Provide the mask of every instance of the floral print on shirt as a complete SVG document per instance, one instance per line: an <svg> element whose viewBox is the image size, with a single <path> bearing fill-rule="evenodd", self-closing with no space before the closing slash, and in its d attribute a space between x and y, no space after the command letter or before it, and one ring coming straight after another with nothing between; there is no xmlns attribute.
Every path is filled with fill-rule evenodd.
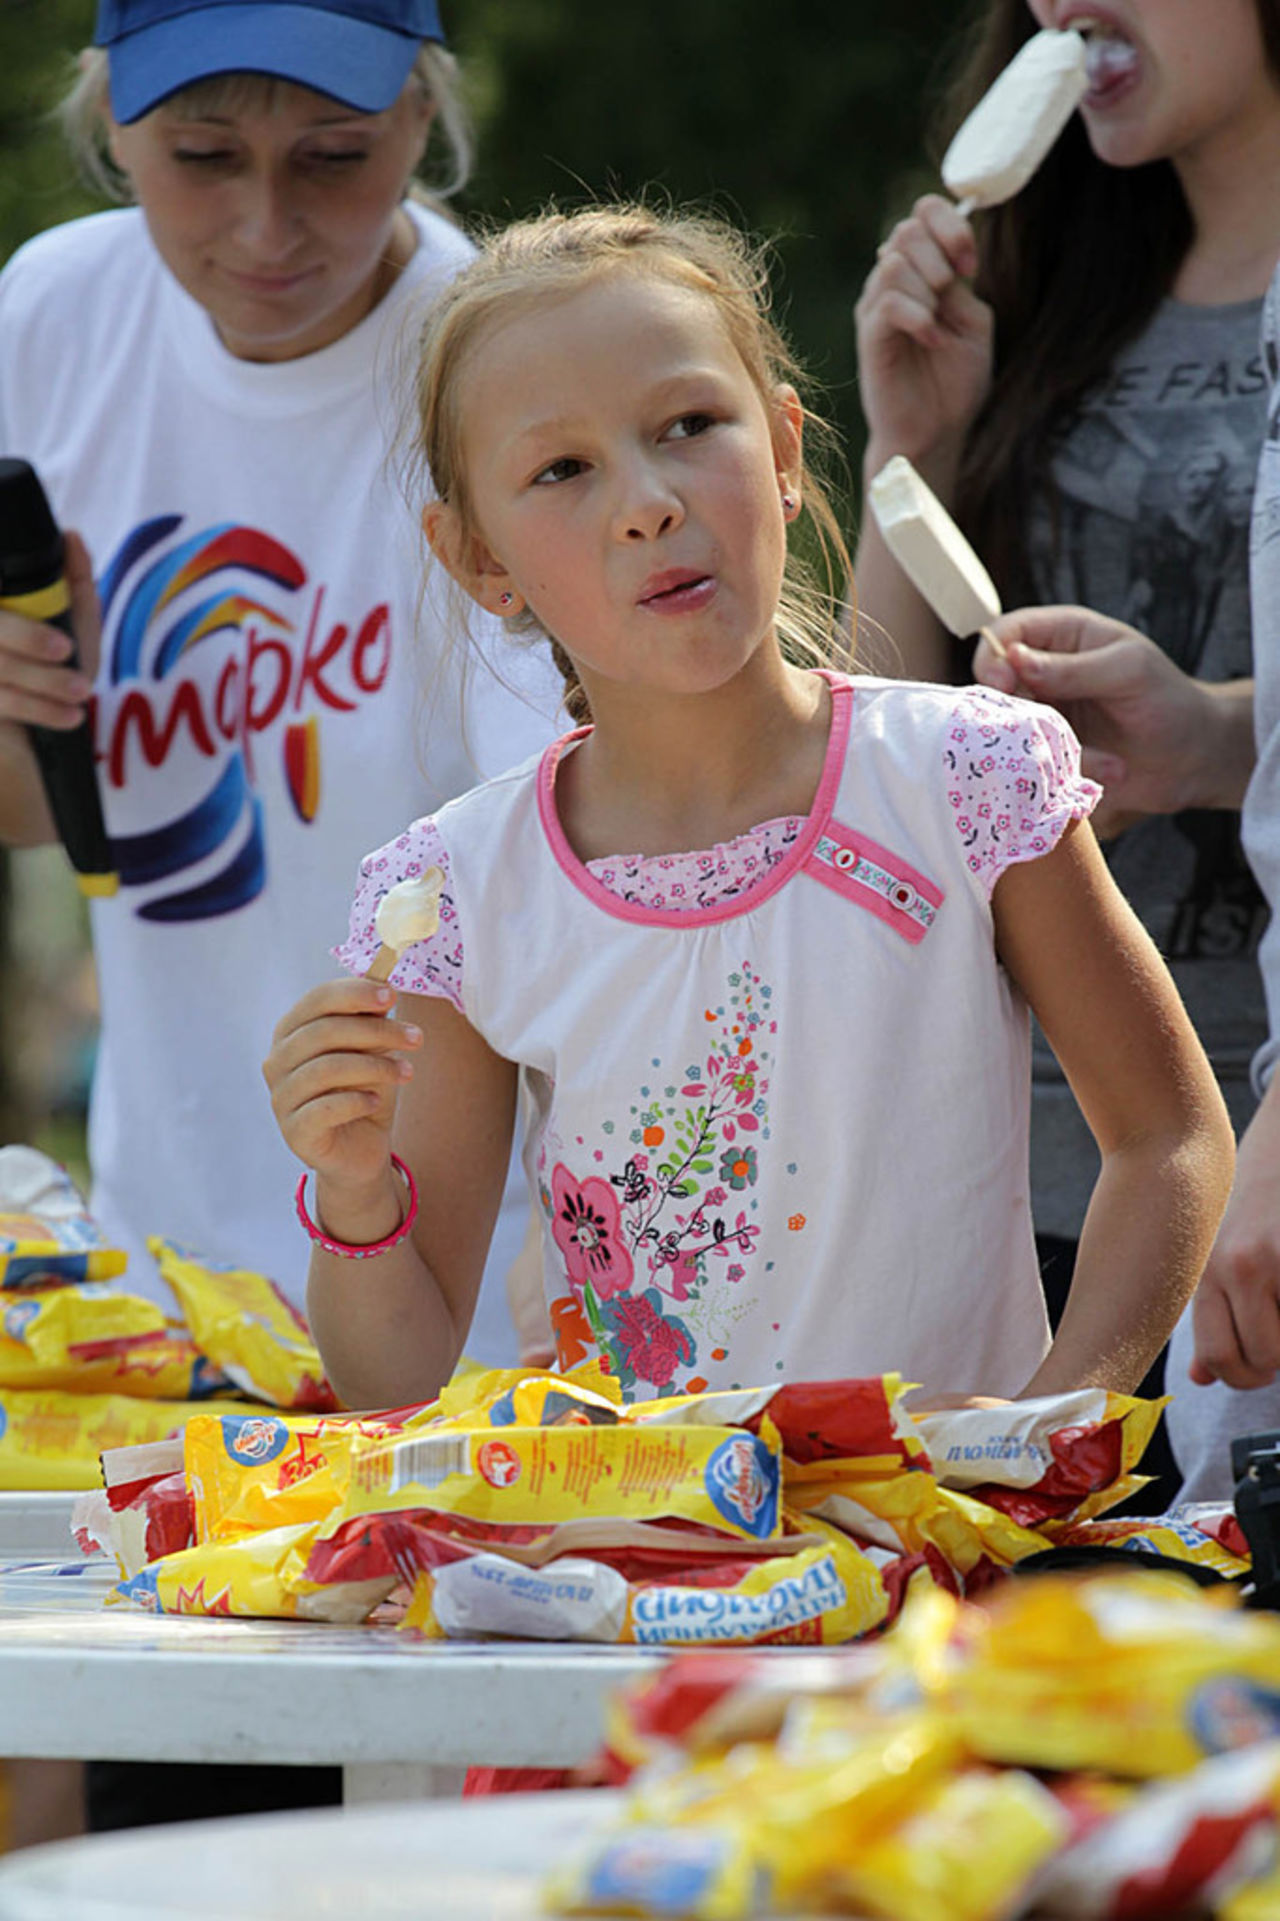
<svg viewBox="0 0 1280 1921"><path fill-rule="evenodd" d="M729 977L724 1005L704 1012L711 1034L704 1058L686 1066L681 1077L658 1093L645 1085L631 1109L627 1157L608 1176L575 1174L561 1145L544 1142L540 1162L540 1196L570 1291L550 1303L561 1365L583 1355L585 1324L629 1400L639 1393L670 1393L690 1387L687 1374L700 1360L725 1358L715 1330L725 1324L723 1289L737 1290L747 1276L761 1236L752 1198L768 1128L769 1074L777 1022L772 1011L772 990L746 963Z"/></svg>
<svg viewBox="0 0 1280 1921"><path fill-rule="evenodd" d="M1074 734L1054 711L977 687L960 691L944 751L949 801L970 869L989 898L997 880L1009 865L1038 858L1053 849L1069 824L1089 814L1101 796L1101 788L1080 774L1080 750Z"/></svg>

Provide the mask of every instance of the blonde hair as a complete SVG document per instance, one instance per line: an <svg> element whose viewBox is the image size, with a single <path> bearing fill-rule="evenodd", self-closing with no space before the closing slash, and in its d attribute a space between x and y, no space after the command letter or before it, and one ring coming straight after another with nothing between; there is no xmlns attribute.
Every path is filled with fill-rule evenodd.
<svg viewBox="0 0 1280 1921"><path fill-rule="evenodd" d="M416 430L413 476L424 492L430 486L454 512L464 538L476 530L462 456L462 394L466 363L490 321L549 297L560 297L607 271L628 271L699 292L710 299L767 409L772 411L782 384L801 385L801 372L773 317L763 251L725 221L698 211L661 212L641 204L620 204L567 212L552 211L496 231L432 305L418 336L415 378ZM815 538L817 566L789 545L776 627L788 656L812 664L848 663L847 595L853 590L850 557L830 495L808 452L800 478L801 499ZM566 684L565 708L575 721L589 719L589 705L571 660L555 636L546 636ZM806 438L830 457L837 443L828 423L805 407ZM536 617L528 611L506 625L528 634L543 635Z"/></svg>
<svg viewBox="0 0 1280 1921"><path fill-rule="evenodd" d="M56 113L78 169L88 185L108 199L127 204L133 197L129 180L114 163L107 141L109 106L109 57L105 49L90 47L79 55L76 77ZM415 184L415 197L436 201L456 193L467 183L473 159L474 141L457 62L449 50L434 42L423 42L411 71L410 81L435 108L448 163L438 177ZM162 104L182 117L249 110L271 111L293 83L253 72L234 72L202 80L173 94Z"/></svg>

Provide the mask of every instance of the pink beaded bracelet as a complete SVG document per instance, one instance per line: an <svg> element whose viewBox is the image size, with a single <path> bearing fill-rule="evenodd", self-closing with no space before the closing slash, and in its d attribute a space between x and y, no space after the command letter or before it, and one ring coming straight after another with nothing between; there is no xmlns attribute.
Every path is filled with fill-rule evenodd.
<svg viewBox="0 0 1280 1921"><path fill-rule="evenodd" d="M408 1191L408 1208L400 1225L388 1236L376 1244L360 1246L341 1242L327 1235L309 1215L305 1202L306 1171L300 1176L295 1195L295 1207L299 1221L311 1239L327 1252L348 1259L365 1259L377 1256L395 1247L409 1234L418 1214L418 1192L412 1171L398 1155L392 1153L391 1161L406 1183Z"/></svg>

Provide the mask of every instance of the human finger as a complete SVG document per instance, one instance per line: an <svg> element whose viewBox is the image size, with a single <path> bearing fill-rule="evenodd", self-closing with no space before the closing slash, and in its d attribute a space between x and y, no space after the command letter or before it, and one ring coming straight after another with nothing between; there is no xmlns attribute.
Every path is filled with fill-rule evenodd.
<svg viewBox="0 0 1280 1921"><path fill-rule="evenodd" d="M1005 642L1010 663L1024 689L1035 698L1057 705L1087 701L1104 701L1139 693L1144 685L1142 660L1124 638L1083 651L1046 651L1017 640Z"/></svg>
<svg viewBox="0 0 1280 1921"><path fill-rule="evenodd" d="M362 976L342 976L321 982L306 992L278 1022L272 1037L273 1052L289 1035L317 1021L331 1016L375 1014L384 1019L396 999L395 989L384 983L374 982Z"/></svg>
<svg viewBox="0 0 1280 1921"><path fill-rule="evenodd" d="M21 723L65 729L77 727L84 719L85 704L93 688L89 676L69 664L73 643L56 628L15 615L0 614L0 718Z"/></svg>
<svg viewBox="0 0 1280 1921"><path fill-rule="evenodd" d="M1271 1383L1280 1364L1280 1308L1270 1287L1250 1287L1237 1290L1231 1297L1230 1303L1244 1366L1240 1371L1250 1377L1229 1383L1236 1386L1260 1386Z"/></svg>
<svg viewBox="0 0 1280 1921"><path fill-rule="evenodd" d="M298 1157L320 1170L339 1152L346 1154L349 1144L342 1141L343 1130L350 1130L355 1123L371 1122L386 1134L393 1123L400 1088L413 1072L410 1061L400 1053L333 1052L312 1056L275 1078L271 1086L272 1108L283 1136Z"/></svg>
<svg viewBox="0 0 1280 1921"><path fill-rule="evenodd" d="M1117 754L1085 746L1081 754L1081 773L1107 790L1109 800L1115 805L1121 805L1123 800L1123 789L1129 770L1127 761Z"/></svg>
<svg viewBox="0 0 1280 1921"><path fill-rule="evenodd" d="M1191 1379L1199 1385L1209 1385L1216 1380L1239 1390L1268 1386L1274 1378L1276 1363L1262 1365L1247 1351L1233 1302L1207 1272L1196 1294L1193 1306L1194 1356L1189 1372Z"/></svg>
<svg viewBox="0 0 1280 1921"><path fill-rule="evenodd" d="M878 251L879 273L884 276L900 275L927 288L936 297L956 282L957 272L950 254L924 221L914 218L899 223Z"/></svg>
<svg viewBox="0 0 1280 1921"><path fill-rule="evenodd" d="M991 625L1005 647L1023 646L1031 650L1055 655L1088 653L1122 642L1140 639L1135 629L1124 622L1084 606L1072 604L1049 604L1019 608L1002 614Z"/></svg>
<svg viewBox="0 0 1280 1921"><path fill-rule="evenodd" d="M64 537L64 569L71 601L71 617L81 669L91 682L96 676L100 658L101 628L101 608L91 561L86 545L74 530L68 530Z"/></svg>
<svg viewBox="0 0 1280 1921"><path fill-rule="evenodd" d="M380 1085L411 1077L408 1056L421 1045L421 1030L412 1024L365 1016L332 1016L309 1022L287 1034L273 1049L262 1069L274 1102L295 1103L313 1097L322 1082L343 1087L363 1075L367 1083Z"/></svg>
<svg viewBox="0 0 1280 1921"><path fill-rule="evenodd" d="M868 309L859 317L859 350L864 353L875 344L877 338L890 339L894 336L906 336L924 348L935 348L941 344L944 337L932 303L903 291L888 289L880 295L873 310Z"/></svg>
<svg viewBox="0 0 1280 1921"><path fill-rule="evenodd" d="M936 194L928 194L919 198L913 206L911 218L927 232L933 242L948 259L955 274L969 279L976 273L978 264L976 239L971 222L949 198Z"/></svg>
<svg viewBox="0 0 1280 1921"><path fill-rule="evenodd" d="M972 671L975 680L997 691L1015 695L1021 690L1018 676L1008 656L1007 649L1000 645L994 622L991 629L982 629L972 660Z"/></svg>
<svg viewBox="0 0 1280 1921"><path fill-rule="evenodd" d="M966 281L955 279L937 295L937 312L938 323L950 333L975 339L983 339L989 344L994 334L994 314L992 309L980 299Z"/></svg>

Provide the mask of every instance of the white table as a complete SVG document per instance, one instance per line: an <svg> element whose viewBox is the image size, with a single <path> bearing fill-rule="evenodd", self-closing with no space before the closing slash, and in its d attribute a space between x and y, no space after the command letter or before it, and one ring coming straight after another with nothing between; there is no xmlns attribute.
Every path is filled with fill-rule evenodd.
<svg viewBox="0 0 1280 1921"><path fill-rule="evenodd" d="M71 1513L79 1495L73 1492L24 1490L20 1491L0 1491L0 1563L23 1559L56 1559L69 1561L78 1557L79 1551L71 1531Z"/></svg>
<svg viewBox="0 0 1280 1921"><path fill-rule="evenodd" d="M469 1764L570 1766L587 1760L601 1745L606 1700L613 1690L661 1664L661 1652L552 1643L419 1643L394 1629L147 1614L125 1607L101 1608L116 1577L113 1563L97 1557L64 1567L0 1567L0 1753L12 1757L342 1765L348 1802L398 1799L457 1790L460 1770Z"/></svg>
<svg viewBox="0 0 1280 1921"><path fill-rule="evenodd" d="M538 1893L544 1875L574 1852L593 1829L615 1818L619 1797L610 1792L500 1797L454 1804L265 1816L133 1831L35 1849L0 1863L0 1921L228 1921L299 1921L424 1921L546 1921Z"/></svg>
<svg viewBox="0 0 1280 1921"><path fill-rule="evenodd" d="M612 1792L493 1797L456 1804L264 1816L143 1830L31 1850L0 1864L0 1921L249 1921L425 1921L556 1921L539 1903L542 1881L617 1817L622 1797Z"/></svg>

